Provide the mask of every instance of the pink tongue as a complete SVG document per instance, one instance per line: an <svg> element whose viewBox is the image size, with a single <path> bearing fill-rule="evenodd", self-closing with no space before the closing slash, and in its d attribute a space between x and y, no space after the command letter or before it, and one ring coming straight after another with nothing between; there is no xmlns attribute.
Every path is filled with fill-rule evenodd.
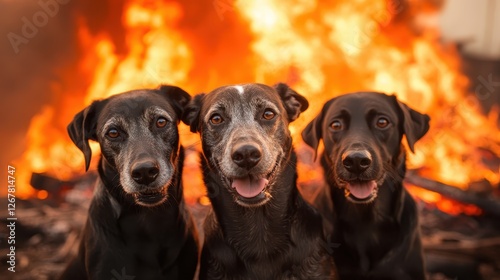
<svg viewBox="0 0 500 280"><path fill-rule="evenodd" d="M365 182L359 183L349 183L348 182L347 187L352 195L357 198L360 199L364 199L370 196L372 192L375 188L377 186L376 182L372 180L372 181Z"/></svg>
<svg viewBox="0 0 500 280"><path fill-rule="evenodd" d="M243 197L247 198L251 198L256 196L262 192L268 183L268 180L263 178L259 179L256 179L248 177L247 178L239 179L234 179L232 185L232 187L236 189L237 193Z"/></svg>

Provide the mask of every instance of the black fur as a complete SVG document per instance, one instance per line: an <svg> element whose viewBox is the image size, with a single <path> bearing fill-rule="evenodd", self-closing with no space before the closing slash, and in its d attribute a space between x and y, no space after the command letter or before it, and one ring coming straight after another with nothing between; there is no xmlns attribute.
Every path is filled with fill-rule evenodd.
<svg viewBox="0 0 500 280"><path fill-rule="evenodd" d="M76 115L68 127L69 136L85 155L86 169L90 165L91 151L87 140L94 140L99 142L102 154L98 167L99 177L80 245L78 255L70 262L60 279L121 279L127 277L138 279L193 279L198 261L198 240L193 221L183 199L182 172L184 153L180 146L177 126L184 107L190 99L189 95L181 89L173 86L163 86L156 90L138 90L120 94L101 101L96 101ZM156 162L160 172L152 182L146 184L137 179L125 179L134 168L134 163L142 163L147 161ZM159 118L168 119L166 125L156 126ZM118 137L109 137L109 129L118 131Z"/></svg>
<svg viewBox="0 0 500 280"><path fill-rule="evenodd" d="M340 279L392 279L396 280L413 279L425 279L425 274L420 237L416 204L402 184L405 173L405 152L401 142L405 134L409 148L413 151L415 142L425 135L429 127L429 117L413 110L392 96L371 92L362 92L339 96L327 102L318 116L302 131L303 141L316 150L322 138L325 149L320 159L328 185L316 198L315 204L331 224L329 231L333 241L341 245L332 253L339 270ZM373 193L365 198L358 198L359 192L353 194L351 186L370 185L366 182L377 182ZM365 161L353 168L353 161L345 161L354 153Z"/></svg>

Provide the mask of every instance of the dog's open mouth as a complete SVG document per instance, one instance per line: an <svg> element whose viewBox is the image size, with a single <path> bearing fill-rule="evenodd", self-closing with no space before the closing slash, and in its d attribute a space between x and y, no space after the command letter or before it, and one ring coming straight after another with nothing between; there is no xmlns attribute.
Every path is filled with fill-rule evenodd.
<svg viewBox="0 0 500 280"><path fill-rule="evenodd" d="M374 179L369 181L356 181L346 182L344 186L345 197L352 202L357 203L368 203L373 201L377 197L378 189L377 183Z"/></svg>
<svg viewBox="0 0 500 280"><path fill-rule="evenodd" d="M144 206L148 206L151 207L160 204L166 200L167 196L167 189L168 188L164 187L163 188L155 190L149 190L141 192L137 192L133 194L135 200L137 204Z"/></svg>
<svg viewBox="0 0 500 280"><path fill-rule="evenodd" d="M245 204L249 205L259 205L265 202L269 196L265 188L269 185L269 180L265 178L257 178L251 175L244 178L232 179L230 185L235 190L238 195L238 199Z"/></svg>
<svg viewBox="0 0 500 280"><path fill-rule="evenodd" d="M277 160L272 170L267 175L263 176L253 175L249 175L239 178L232 178L224 176L226 181L235 197L235 201L239 204L243 206L250 207L254 207L262 205L269 201L272 197L270 193L270 187L273 183L274 176L279 165L279 160Z"/></svg>

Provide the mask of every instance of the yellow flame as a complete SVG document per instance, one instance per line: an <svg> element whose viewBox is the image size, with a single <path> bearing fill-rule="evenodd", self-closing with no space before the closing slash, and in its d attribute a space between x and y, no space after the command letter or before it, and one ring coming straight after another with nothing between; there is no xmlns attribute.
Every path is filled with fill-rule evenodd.
<svg viewBox="0 0 500 280"><path fill-rule="evenodd" d="M500 158L500 133L497 127L498 111L484 117L473 97L466 98L468 80L460 72L458 56L454 49L440 44L435 33L413 34L406 21L393 21L402 11L400 6L387 7L391 1L381 0L370 1L362 0L340 2L299 0L239 1L230 8L243 21L228 21L223 23L236 25L243 34L249 26L251 41L249 46L241 44L237 32L226 52L250 48L251 57L241 57L244 61L251 60L252 67L232 70L251 73L232 77L253 77L255 82L269 83L287 82L308 98L311 107L290 127L296 141L300 136L300 131L320 110L325 101L342 93L361 90L372 90L395 94L414 109L429 114L432 118L430 132L416 144L415 154L410 154L408 161L410 168L420 168L423 175L466 189L469 182L485 178L495 185L500 182L499 170L492 170L483 161L481 148ZM104 32L96 34L91 33L83 20L79 22L78 34L84 54L76 70L90 83L82 100L71 97L75 92L64 94L64 101L46 108L32 120L28 135L28 147L19 162L24 167L18 168L19 184L28 186L30 172L46 172L61 179L69 178L75 173L82 172L84 164L81 152L70 142L64 127L73 115L95 100L132 89L154 87L161 83L178 85L193 93L211 90L210 88L194 88L193 83L205 77L189 76L196 65L209 73L208 85L221 85L228 82L226 78L227 67L201 67L204 61L193 61L197 54L206 54L205 46L190 45L186 37L200 35L208 29L186 31L178 27L178 23L188 11L175 2L128 0L122 18L125 46L117 46L112 34ZM190 134L185 126L181 126L181 138L197 137ZM303 180L321 173L306 169ZM24 188L21 193L34 195L33 190ZM213 21L221 21L213 10ZM197 158L189 160L192 166L197 164ZM92 150L98 150L97 144L92 142ZM193 195L202 195L196 190Z"/></svg>

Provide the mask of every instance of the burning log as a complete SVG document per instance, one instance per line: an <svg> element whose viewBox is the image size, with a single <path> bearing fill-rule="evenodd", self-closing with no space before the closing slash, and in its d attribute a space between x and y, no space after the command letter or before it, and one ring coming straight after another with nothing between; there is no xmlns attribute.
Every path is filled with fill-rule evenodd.
<svg viewBox="0 0 500 280"><path fill-rule="evenodd" d="M500 200L491 195L490 196L480 195L472 192L464 191L459 188L429 179L420 176L414 171L409 171L406 175L405 181L408 183L424 189L436 192L456 201L467 204L473 204L487 212L493 214L500 216Z"/></svg>
<svg viewBox="0 0 500 280"><path fill-rule="evenodd" d="M64 181L43 173L37 173L33 172L31 178L30 183L33 188L40 190L45 190L49 192L55 192L60 191L60 189L65 187L70 188L74 188L75 186L82 185L86 186L89 185L93 185L97 177L96 172L88 172L82 175L74 177L73 179Z"/></svg>
<svg viewBox="0 0 500 280"><path fill-rule="evenodd" d="M66 181L62 181L48 175L40 173L32 173L32 176L30 182L31 186L39 190L45 190L51 193L55 194L61 191L64 185L65 186L71 185L71 183Z"/></svg>
<svg viewBox="0 0 500 280"><path fill-rule="evenodd" d="M97 176L96 172L88 172L84 174L75 177L70 180L60 180L47 174L41 173L32 173L30 183L33 188L40 191L44 191L48 194L43 199L50 197L53 203L69 202L74 204L85 205L90 202L93 193L93 189Z"/></svg>

